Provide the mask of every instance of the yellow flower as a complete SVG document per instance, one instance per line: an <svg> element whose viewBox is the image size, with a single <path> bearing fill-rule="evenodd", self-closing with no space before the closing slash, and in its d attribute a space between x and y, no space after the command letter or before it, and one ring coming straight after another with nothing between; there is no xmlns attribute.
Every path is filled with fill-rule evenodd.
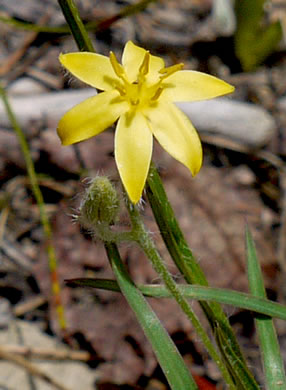
<svg viewBox="0 0 286 390"><path fill-rule="evenodd" d="M124 48L121 65L111 51L109 58L99 54L87 52L60 54L60 63L75 76L84 82L100 90L104 91L95 96L91 97L74 107L63 116L58 125L58 134L64 146L87 139L100 133L118 120L115 135L115 157L120 176L124 186L132 202L136 203L140 200L147 176L151 159L153 143L153 135L166 151L183 164L195 175L200 169L202 162L202 150L200 141L196 131L185 114L176 107L172 102L195 101L213 98L232 92L234 88L228 84L212 76L195 71L182 70L183 64L179 64L166 68L163 59L153 55L129 41Z"/></svg>

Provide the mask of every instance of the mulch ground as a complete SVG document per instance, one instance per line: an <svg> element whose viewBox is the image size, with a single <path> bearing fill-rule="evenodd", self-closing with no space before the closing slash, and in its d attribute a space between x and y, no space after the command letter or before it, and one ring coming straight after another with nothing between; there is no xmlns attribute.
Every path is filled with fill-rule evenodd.
<svg viewBox="0 0 286 390"><path fill-rule="evenodd" d="M246 220L253 232L269 295L274 300L285 301L284 287L286 243L285 229L286 185L283 163L286 155L286 115L278 106L286 91L285 75L286 59L284 44L262 65L253 73L244 73L234 53L233 34L225 36L214 25L212 15L212 0L181 0L157 1L141 12L113 23L111 17L118 14L129 1L80 0L79 7L84 22L107 20L96 34L89 32L97 51L106 55L112 49L119 57L125 42L130 39L164 58L168 65L183 61L187 68L208 72L223 78L236 86L235 99L265 108L275 118L276 128L271 141L260 150L250 151L240 146L234 148L222 139L210 138L204 145L204 166L197 178L191 179L190 174L156 145L154 158L158 166L174 209L190 245L206 274L211 286L248 291L245 263L244 233ZM59 326L54 301L51 295L51 282L45 243L37 206L32 195L19 145L11 127L0 124L0 186L0 298L0 314L4 302L8 302L10 315L1 324L5 329L14 318L34 323L43 331L63 341L74 351L80 350L88 352L85 364L97 372L97 388L101 390L121 389L163 389L167 386L150 348L126 303L119 294L67 286L64 280L81 277L113 278L102 244L73 222L72 215L76 214L86 183L85 178L101 173L118 182L118 177L113 157L113 134L111 130L75 149L60 150L56 140L56 124L52 118L44 118L39 122L31 119L30 124L23 129L28 139L53 231L67 325L64 335ZM67 33L38 33L20 30L0 22L0 76L9 93L31 96L43 93L83 88L83 83L67 78L59 66L58 55L62 52L77 51L76 45ZM218 371L206 354L188 322L171 301L154 299L150 302L176 342L201 389L222 388ZM16 1L0 0L0 15L14 17L21 21L58 26L64 25L64 21L57 3L52 0L41 2L34 0ZM257 378L263 383L252 315L247 312L227 307L226 310ZM157 282L156 275L142 253L131 245L121 246L121 253L137 283ZM166 258L172 272L176 273L161 240L147 203L142 210L147 226L152 232L160 251ZM286 330L284 323L278 322L278 328L281 345L285 344ZM124 213L121 222L123 227L129 223Z"/></svg>

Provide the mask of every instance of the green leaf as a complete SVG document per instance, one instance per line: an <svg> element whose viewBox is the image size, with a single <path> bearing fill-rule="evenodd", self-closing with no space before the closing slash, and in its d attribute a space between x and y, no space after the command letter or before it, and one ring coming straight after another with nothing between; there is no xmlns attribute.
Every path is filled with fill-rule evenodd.
<svg viewBox="0 0 286 390"><path fill-rule="evenodd" d="M281 319L286 321L286 306L280 304L260 297L256 297L252 295L231 290L193 285L179 285L182 295L186 298L198 300L215 301L221 303L235 306L235 307L252 311L269 316ZM103 279L81 278L68 280L66 282L72 286L77 285L77 286L97 288L116 292L120 292L120 288L115 280ZM158 298L172 298L171 293L167 290L165 286L159 285L137 285L137 288L146 296Z"/></svg>
<svg viewBox="0 0 286 390"><path fill-rule="evenodd" d="M160 177L153 163L151 162L150 168L146 184L146 193L154 216L165 244L173 260L185 279L189 284L199 284L205 286L209 284L198 262L191 251L180 228L170 203L168 199ZM227 360L225 351L232 350L232 355L235 351L238 360L241 362L245 370L245 375L253 376L247 366L245 359L227 318L219 304L216 302L209 302L199 301L200 304L209 322L216 339L218 347L225 350L220 350ZM230 348L225 348L217 338L217 329L224 333L224 339L230 343ZM233 361L233 355L229 358Z"/></svg>
<svg viewBox="0 0 286 390"><path fill-rule="evenodd" d="M130 278L122 262L116 245L112 243L105 243L106 251L114 273L121 291L128 302L151 345L161 367L170 385L173 390L198 390L197 386L192 377L176 347L165 329L162 325L154 312L138 289Z"/></svg>
<svg viewBox="0 0 286 390"><path fill-rule="evenodd" d="M226 338L226 333L221 331L221 328L218 327L215 331L217 340L219 340L220 344L223 347L221 348L224 358L225 356L225 362L228 367L229 371L232 375L236 385L236 388L242 390L259 390L259 387L253 376L248 373L244 366L244 362L237 358L237 353L229 339Z"/></svg>
<svg viewBox="0 0 286 390"><path fill-rule="evenodd" d="M237 22L237 27L235 35L235 52L240 61L244 71L252 71L264 61L270 54L274 52L282 37L282 28L279 21L266 26L263 23L265 0L236 0L235 7Z"/></svg>
<svg viewBox="0 0 286 390"><path fill-rule="evenodd" d="M283 387L286 388L286 381L284 367L282 359L275 329L272 319L266 316L256 315L255 318L259 339L262 358L266 380L266 385L268 390L281 390ZM247 228L246 233L247 256L248 266L248 276L251 293L256 296L264 299L266 296L261 269L257 257L254 243L250 232Z"/></svg>

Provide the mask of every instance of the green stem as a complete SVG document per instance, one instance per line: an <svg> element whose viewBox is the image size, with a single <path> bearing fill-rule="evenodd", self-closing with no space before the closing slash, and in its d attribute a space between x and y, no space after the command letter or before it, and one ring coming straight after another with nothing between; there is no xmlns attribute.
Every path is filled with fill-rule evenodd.
<svg viewBox="0 0 286 390"><path fill-rule="evenodd" d="M32 31L40 33L41 32L45 33L58 34L65 34L70 33L70 29L67 25L59 27L55 26L44 26L32 23L20 21L16 19L11 17L7 17L0 15L0 22L7 24L21 30Z"/></svg>
<svg viewBox="0 0 286 390"><path fill-rule="evenodd" d="M83 23L79 15L78 10L73 1L74 0L57 0L60 6L74 38L77 44L80 51L84 51L95 52L94 48Z"/></svg>
<svg viewBox="0 0 286 390"><path fill-rule="evenodd" d="M27 171L34 196L36 200L39 209L41 222L43 227L45 237L47 241L47 250L49 262L49 267L51 274L53 295L57 297L60 302L59 294L60 288L57 273L57 261L54 247L52 243L52 231L46 211L43 196L38 183L37 177L27 141L23 132L14 114L10 105L4 89L0 84L0 96L2 99L12 126L18 138L25 162ZM65 330L66 324L63 307L60 303L56 308L58 315L60 328Z"/></svg>
<svg viewBox="0 0 286 390"><path fill-rule="evenodd" d="M207 334L201 325L199 320L182 294L178 285L176 284L158 252L149 234L146 230L142 222L141 217L137 209L137 207L130 202L128 202L127 207L131 220L133 233L137 242L151 262L155 270L164 282L166 287L170 292L181 308L190 320L208 352L214 361L218 366L227 384L229 385L230 389L235 389L232 379L229 373Z"/></svg>
<svg viewBox="0 0 286 390"><path fill-rule="evenodd" d="M204 286L208 285L206 277L192 253L188 245L180 228L163 186L161 179L154 164L151 163L146 185L146 191L155 219L160 230L161 235L172 258L188 284L198 284ZM231 350L242 363L242 367L244 367L245 375L254 378L247 366L239 345L234 334L227 318L219 304L215 302L199 302L211 326L219 348L221 352L226 359L225 351ZM221 343L222 337L216 337L222 331L224 340L229 343L230 348L226 349ZM233 356L230 356L230 360L233 360Z"/></svg>
<svg viewBox="0 0 286 390"><path fill-rule="evenodd" d="M179 226L173 210L170 204L163 186L161 179L153 162L151 162L150 170L147 180L146 190L147 196L157 223L160 229L160 232L167 248L176 265L185 277L187 282L193 284L208 285L207 279L192 253Z"/></svg>

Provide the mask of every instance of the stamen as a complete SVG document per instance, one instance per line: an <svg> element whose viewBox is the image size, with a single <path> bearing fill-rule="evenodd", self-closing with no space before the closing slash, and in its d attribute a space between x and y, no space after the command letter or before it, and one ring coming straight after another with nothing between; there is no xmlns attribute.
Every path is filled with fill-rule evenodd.
<svg viewBox="0 0 286 390"><path fill-rule="evenodd" d="M150 57L150 53L147 51L145 55L142 63L139 69L139 75L145 76L147 75L149 71Z"/></svg>
<svg viewBox="0 0 286 390"><path fill-rule="evenodd" d="M116 75L120 78L125 78L125 74L123 66L119 63L114 53L111 50L110 55L110 61L114 71Z"/></svg>
<svg viewBox="0 0 286 390"><path fill-rule="evenodd" d="M115 88L118 90L121 96L125 96L126 94L126 89L118 83Z"/></svg>
<svg viewBox="0 0 286 390"><path fill-rule="evenodd" d="M157 89L155 93L151 99L151 101L156 101L161 95L163 91L163 87L162 89L161 87Z"/></svg>
<svg viewBox="0 0 286 390"><path fill-rule="evenodd" d="M160 76L161 81L162 80L168 77L172 74L180 70L184 67L184 64L182 63L181 63L165 68L163 68L158 72L162 74L162 76Z"/></svg>

